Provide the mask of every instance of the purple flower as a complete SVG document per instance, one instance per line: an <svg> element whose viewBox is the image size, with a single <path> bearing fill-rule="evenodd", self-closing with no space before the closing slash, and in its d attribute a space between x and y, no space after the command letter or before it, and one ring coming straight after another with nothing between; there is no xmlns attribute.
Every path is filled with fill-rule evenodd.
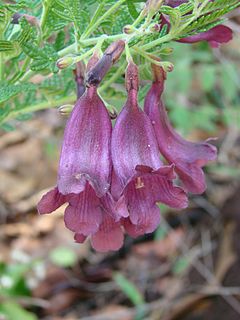
<svg viewBox="0 0 240 320"><path fill-rule="evenodd" d="M233 34L231 28L228 27L223 25L218 25L207 31L194 35L184 38L178 40L178 42L185 43L195 43L201 41L208 41L211 46L211 47L215 48L219 47L220 44L225 43L226 43L232 40Z"/></svg>
<svg viewBox="0 0 240 320"><path fill-rule="evenodd" d="M37 206L40 213L49 213L55 210L65 202L69 204L65 211L64 219L67 228L74 232L85 236L92 235L98 232L106 218L106 214L110 217L112 213L109 206L108 193L110 183L112 166L110 154L110 143L112 127L108 113L102 101L98 95L96 86L90 86L84 94L77 102L68 121L65 129L59 165L57 187L45 194Z"/></svg>
<svg viewBox="0 0 240 320"><path fill-rule="evenodd" d="M182 189L173 185L172 181L174 177L173 166L163 166L161 161L158 147L154 132L150 120L146 114L139 108L137 100L138 86L138 72L137 67L134 63L129 63L126 73L126 86L128 93L128 99L123 109L117 119L112 135L112 157L114 169L114 181L112 184L112 192L115 199L118 199L117 206L118 213L126 219L129 217L128 224L124 222L125 229L130 235L134 236L154 231L158 225L160 220L159 209L156 205L156 202L160 201L174 208L183 208L187 206L187 199L186 195Z"/></svg>
<svg viewBox="0 0 240 320"><path fill-rule="evenodd" d="M110 144L112 126L110 118L104 104L98 95L96 86L92 86L87 89L85 94L78 100L67 123L65 131L59 165L58 176L58 188L60 193L64 195L72 193L79 193L84 190L87 180L99 197L103 196L109 188L109 182L111 171Z"/></svg>
<svg viewBox="0 0 240 320"><path fill-rule="evenodd" d="M161 97L164 87L165 74L162 68L154 65L153 68L155 79L145 99L144 109L152 122L157 139L160 151L170 164L175 164L175 169L182 181L186 190L193 193L198 194L203 193L206 187L204 174L202 168L208 161L215 160L217 151L215 147L207 142L195 143L184 140L171 126L163 103Z"/></svg>

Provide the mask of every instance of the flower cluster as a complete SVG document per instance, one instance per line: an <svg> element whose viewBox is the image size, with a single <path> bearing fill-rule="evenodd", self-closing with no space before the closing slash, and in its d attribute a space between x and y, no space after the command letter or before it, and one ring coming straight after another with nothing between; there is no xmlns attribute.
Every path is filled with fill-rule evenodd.
<svg viewBox="0 0 240 320"><path fill-rule="evenodd" d="M50 213L65 203L69 204L65 208L64 219L66 227L73 232L76 242L83 243L88 236L94 249L99 251L118 250L123 244L124 232L133 237L153 232L160 223L160 211L157 203L161 202L173 208L181 209L187 207L188 203L187 192L202 193L205 189L205 181L202 167L210 160L214 160L216 156L216 148L207 142L195 143L184 140L171 126L161 98L164 86L165 73L160 66L153 65L153 83L145 98L144 111L139 107L138 102L139 75L137 66L130 60L125 73L127 97L125 104L117 118L113 129L109 114L97 91L98 86L107 71L119 56L124 49L124 43L120 41L105 52L102 58L98 62L91 60L91 68L86 77L87 86L85 91L77 101L68 121L65 129L59 165L57 186L42 197L38 205L38 211L42 214ZM181 184L176 186L176 176L180 178ZM167 164L162 162L161 155L165 158Z"/></svg>

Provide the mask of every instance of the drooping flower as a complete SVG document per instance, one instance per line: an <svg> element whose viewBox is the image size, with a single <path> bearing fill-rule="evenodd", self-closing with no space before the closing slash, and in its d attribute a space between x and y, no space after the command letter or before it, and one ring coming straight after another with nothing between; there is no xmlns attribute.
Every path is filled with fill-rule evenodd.
<svg viewBox="0 0 240 320"><path fill-rule="evenodd" d="M215 48L219 47L222 43L227 43L232 40L233 36L233 34L232 29L224 25L220 24L212 28L207 31L203 32L183 38L177 40L177 42L186 43L195 43L203 41L207 41L210 45L211 47ZM165 2L168 6L175 7L187 2L186 0L169 0ZM167 24L169 30L171 27L170 23L167 17L163 15L161 15L161 26Z"/></svg>
<svg viewBox="0 0 240 320"><path fill-rule="evenodd" d="M183 183L186 190L193 193L198 194L203 193L206 187L204 174L202 168L208 161L215 160L216 158L217 151L215 147L206 141L199 143L193 143L182 138L172 127L169 121L165 107L161 99L164 87L165 73L161 67L153 65L154 81L150 89L145 98L144 109L152 122L157 139L159 148L161 153L169 163L175 165L175 169Z"/></svg>
<svg viewBox="0 0 240 320"><path fill-rule="evenodd" d="M97 87L105 74L112 65L120 56L124 48L124 42L120 41L112 44L106 51L99 61L97 50L89 61L87 66L88 76L88 80L94 80L87 82L87 88L85 92L84 79L84 69L81 64L75 73L77 86L77 92L80 97L76 103L69 118L64 132L64 136L59 164L57 186L42 197L38 205L39 214L50 213L65 203L68 203L64 216L65 225L70 230L75 233L75 240L82 243L89 235L91 238L92 246L99 251L117 250L123 245L123 231L120 225L120 217L116 215L115 203L109 191L112 171L112 164L110 150L112 126L109 114L103 102L97 92ZM108 63L104 65L102 58L105 62L106 54ZM111 236L115 237L114 241L109 241Z"/></svg>
<svg viewBox="0 0 240 320"><path fill-rule="evenodd" d="M111 133L111 121L107 111L102 101L97 94L97 87L91 86L77 102L66 125L59 164L57 188L52 191L42 198L39 205L40 212L50 212L57 207L65 202L69 202L69 205L65 212L65 222L67 227L74 232L78 232L87 235L95 233L98 229L102 221L102 212L100 208L100 198L106 194L109 188L111 171L110 145ZM43 203L47 203L49 200L50 202L48 211L43 210Z"/></svg>
<svg viewBox="0 0 240 320"><path fill-rule="evenodd" d="M130 235L135 236L154 231L160 222L159 208L156 206L156 202L162 202L174 208L183 208L187 206L187 199L186 195L182 189L173 185L174 172L173 166L163 166L161 161L158 147L152 125L147 115L139 108L137 100L138 88L138 73L137 66L131 61L127 67L126 76L126 85L128 96L125 106L118 117L112 135L112 158L114 170L114 179L112 191L114 198L118 199L117 206L118 213L124 218L123 221L126 230Z"/></svg>
<svg viewBox="0 0 240 320"><path fill-rule="evenodd" d="M202 41L207 41L211 46L211 47L215 48L219 47L219 45L223 43L227 43L232 40L233 36L233 34L232 29L224 25L218 25L207 31L194 35L183 38L178 40L178 42L185 43L194 43Z"/></svg>

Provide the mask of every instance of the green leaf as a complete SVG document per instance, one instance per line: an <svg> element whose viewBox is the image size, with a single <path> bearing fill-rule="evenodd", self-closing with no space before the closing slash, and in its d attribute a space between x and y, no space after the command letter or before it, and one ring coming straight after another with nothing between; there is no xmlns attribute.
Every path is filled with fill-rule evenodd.
<svg viewBox="0 0 240 320"><path fill-rule="evenodd" d="M127 0L126 2L127 4L128 10L133 19L136 19L137 18L139 14L134 4L131 0Z"/></svg>
<svg viewBox="0 0 240 320"><path fill-rule="evenodd" d="M230 6L231 10L235 8L235 7L240 5L239 0L216 0L212 2L209 2L204 8L202 12L203 14L220 9L224 9Z"/></svg>
<svg viewBox="0 0 240 320"><path fill-rule="evenodd" d="M230 6L228 6L221 9L205 14L202 15L188 26L184 29L184 33L188 34L189 33L193 31L200 29L201 31L204 26L206 28L208 25L208 29L211 29L212 27L211 23L214 23L220 18L224 15L234 9Z"/></svg>
<svg viewBox="0 0 240 320"><path fill-rule="evenodd" d="M77 261L77 257L76 253L72 250L66 247L59 247L50 252L50 260L55 264L61 267L71 267L75 265Z"/></svg>
<svg viewBox="0 0 240 320"><path fill-rule="evenodd" d="M132 303L136 306L142 305L144 303L144 299L143 296L136 286L123 275L124 274L119 273L115 273L113 277L114 281L115 281L122 291L129 299Z"/></svg>
<svg viewBox="0 0 240 320"><path fill-rule="evenodd" d="M21 306L14 302L5 302L0 304L0 315L6 316L6 319L9 320L37 320L37 317L32 313L27 311L21 307Z"/></svg>
<svg viewBox="0 0 240 320"><path fill-rule="evenodd" d="M23 17L22 17L19 22L19 23L21 27L21 32L17 40L18 41L20 45L24 45L26 43L30 41L32 42L35 41L36 37L36 28L35 28Z"/></svg>
<svg viewBox="0 0 240 320"><path fill-rule="evenodd" d="M1 82L0 85L0 103L1 103L7 100L21 92L31 91L36 89L36 86L33 84L27 83L29 84L21 84L15 85L9 84L5 82Z"/></svg>
<svg viewBox="0 0 240 320"><path fill-rule="evenodd" d="M9 52L14 51L16 47L16 43L15 43L12 41L4 40L0 40L0 52Z"/></svg>
<svg viewBox="0 0 240 320"><path fill-rule="evenodd" d="M33 59L33 61L30 66L31 70L34 71L39 71L47 69L54 73L58 72L58 69L56 65L56 62L59 57L55 49L52 45L48 44L46 44L44 48L40 48L38 47L34 44L26 43L23 47L23 49L25 53L26 54Z"/></svg>
<svg viewBox="0 0 240 320"><path fill-rule="evenodd" d="M181 19L181 13L178 8L179 7L173 8L169 6L162 6L160 9L160 11L164 14L168 15L170 20L171 27L172 29L177 27L178 26L179 26Z"/></svg>

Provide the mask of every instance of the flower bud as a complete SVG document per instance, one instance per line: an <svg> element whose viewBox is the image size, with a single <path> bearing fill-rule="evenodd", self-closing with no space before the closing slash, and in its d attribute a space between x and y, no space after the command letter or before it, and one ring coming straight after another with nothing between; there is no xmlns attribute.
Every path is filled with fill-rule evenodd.
<svg viewBox="0 0 240 320"><path fill-rule="evenodd" d="M171 62L165 61L166 62L162 62L161 65L165 72L172 72L174 68L174 66Z"/></svg>
<svg viewBox="0 0 240 320"><path fill-rule="evenodd" d="M131 34L135 32L133 31L137 30L131 25L125 25L123 28L123 32L127 34Z"/></svg>
<svg viewBox="0 0 240 320"><path fill-rule="evenodd" d="M160 32L161 28L161 25L156 23L157 24L155 24L150 27L150 31L153 32Z"/></svg>
<svg viewBox="0 0 240 320"><path fill-rule="evenodd" d="M173 50L173 48L168 47L161 49L159 52L159 54L163 55L167 55L172 54Z"/></svg>
<svg viewBox="0 0 240 320"><path fill-rule="evenodd" d="M70 66L74 63L74 57L70 55L68 56L66 56L62 58L58 59L56 64L59 69L64 69Z"/></svg>
<svg viewBox="0 0 240 320"><path fill-rule="evenodd" d="M103 78L114 63L118 60L122 53L125 47L125 43L122 39L111 44L106 50L103 55L100 59L89 71L86 78L86 82L89 86L92 85L97 85L101 82Z"/></svg>
<svg viewBox="0 0 240 320"><path fill-rule="evenodd" d="M34 26L35 26L39 27L39 23L38 19L34 16L33 16L26 14L16 13L12 16L12 20L11 23L14 24L19 24L19 20L23 17L28 21L28 23Z"/></svg>
<svg viewBox="0 0 240 320"><path fill-rule="evenodd" d="M117 110L111 105L107 104L106 105L108 112L109 115L112 120L116 119L118 115L118 114Z"/></svg>
<svg viewBox="0 0 240 320"><path fill-rule="evenodd" d="M67 105L63 105L58 108L58 110L60 114L60 115L65 116L69 116L72 111L72 110L74 106L69 104L65 104Z"/></svg>

